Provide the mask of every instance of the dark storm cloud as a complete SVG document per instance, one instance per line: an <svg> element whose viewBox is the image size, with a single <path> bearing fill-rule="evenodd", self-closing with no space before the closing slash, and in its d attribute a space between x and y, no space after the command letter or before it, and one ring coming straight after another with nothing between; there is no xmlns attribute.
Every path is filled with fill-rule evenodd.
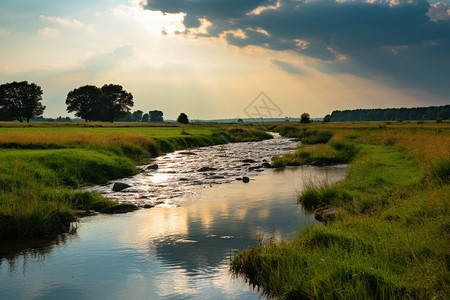
<svg viewBox="0 0 450 300"><path fill-rule="evenodd" d="M243 18L247 12L251 11L258 6L274 4L277 1L269 0L149 0L145 8L153 10L158 10L167 13L179 13L183 12L193 16L201 18L206 17L212 21L219 19L229 20L233 18Z"/></svg>
<svg viewBox="0 0 450 300"><path fill-rule="evenodd" d="M449 72L450 58L450 20L441 14L445 8L432 6L425 0L417 0L413 2L401 0L399 4L392 4L387 1L376 3L369 3L361 1L337 2L330 0L303 1L289 0L280 0L278 7L274 8L276 1L247 0L150 0L145 8L169 13L182 12L186 13L186 27L192 28L198 26L200 18L205 18L212 23L206 36L216 37L223 34L228 43L241 47L252 45L275 50L291 50L321 60L315 64L320 68L327 66L327 72L346 72L361 76L385 75L393 80L393 84L424 89L434 93L446 96L450 95ZM262 6L273 8L260 10L259 14L249 13ZM241 30L245 37L228 32ZM441 15L435 18L438 7Z"/></svg>

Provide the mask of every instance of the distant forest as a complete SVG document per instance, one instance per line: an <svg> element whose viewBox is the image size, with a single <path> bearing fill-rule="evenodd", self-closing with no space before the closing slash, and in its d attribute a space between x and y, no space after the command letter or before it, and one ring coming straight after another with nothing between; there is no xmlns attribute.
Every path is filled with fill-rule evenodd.
<svg viewBox="0 0 450 300"><path fill-rule="evenodd" d="M331 115L325 116L331 121L384 121L407 120L448 120L450 117L450 105L446 105L444 106L418 107L410 108L375 109L362 109L337 111L333 111Z"/></svg>

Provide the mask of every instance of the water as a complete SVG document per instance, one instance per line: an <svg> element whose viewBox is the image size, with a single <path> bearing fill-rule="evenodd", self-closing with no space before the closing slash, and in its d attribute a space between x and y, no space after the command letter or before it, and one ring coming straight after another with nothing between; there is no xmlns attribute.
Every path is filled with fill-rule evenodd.
<svg viewBox="0 0 450 300"><path fill-rule="evenodd" d="M191 174L191 178L172 188L173 193L166 191L170 185L160 189L168 198L159 202L156 207L122 215L100 215L81 219L76 234L63 235L56 241L34 241L32 246L19 241L0 246L0 299L217 299L260 299L260 293L246 284L243 278L232 276L229 270L230 257L234 251L256 244L259 238L267 238L273 235L277 239L288 238L296 233L299 228L316 222L313 217L296 204L296 195L311 181L334 181L343 179L346 173L345 166L322 168L307 166L280 170L268 169L256 176L247 184L234 180L235 175L247 175L248 170L229 171L224 156L218 167L213 161L209 165L222 169L210 173L231 173L220 178L207 189L203 183L198 185L190 184L201 176L213 176L199 172L184 173L161 173L179 184L179 177ZM133 185L132 191L124 191L122 201L141 203L142 196L136 191L138 182L142 183L142 177L157 178L159 173L171 168L177 170L174 164L180 154L175 153L173 161L163 157L159 158L160 170L141 174L125 181ZM257 148L255 143L232 144L243 149ZM212 160L218 152L207 148L197 152L207 152ZM109 185L100 188L111 194ZM252 154L256 161L266 158ZM179 195L179 190L186 190L186 196ZM282 138L279 143L292 143ZM150 188L145 188L142 193L150 193ZM245 157L233 163L239 165ZM228 152L231 161L237 160ZM278 148L273 151L287 151ZM150 201L148 194L144 201Z"/></svg>
<svg viewBox="0 0 450 300"><path fill-rule="evenodd" d="M264 171L273 156L287 153L299 145L299 140L283 138L277 133L271 133L275 138L258 142L234 143L200 148L189 151L177 151L157 158L153 164L158 166L158 170L151 169L146 166L139 166L140 175L114 181L102 186L96 186L90 189L100 192L109 198L122 203L134 204L139 206L176 207L184 204L179 203L204 188L232 182L237 178L245 176L255 176ZM113 192L113 185L117 182L127 183L131 187L119 192Z"/></svg>

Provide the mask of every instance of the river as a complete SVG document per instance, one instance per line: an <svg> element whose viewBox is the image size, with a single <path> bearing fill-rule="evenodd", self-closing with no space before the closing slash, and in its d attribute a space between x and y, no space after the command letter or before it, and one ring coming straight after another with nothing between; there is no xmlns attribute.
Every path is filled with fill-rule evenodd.
<svg viewBox="0 0 450 300"><path fill-rule="evenodd" d="M310 182L334 182L346 176L346 166L320 167L307 166L281 169L268 169L260 166L272 156L290 151L299 142L276 136L275 139L259 142L230 144L175 152L158 158L155 163L159 166L158 170L140 167L142 172L135 177L119 180L132 186L120 192L112 192L113 183L91 188L119 201L153 208L121 215L99 215L81 218L75 233L61 235L58 240L44 241L9 241L0 246L0 299L235 299L261 299L260 293L248 285L243 278L233 276L229 271L230 258L235 252L256 244L262 238L286 239L295 234L298 228L317 223L312 215L305 212L301 206L296 204L297 194ZM250 176L250 183L244 183L235 177Z"/></svg>

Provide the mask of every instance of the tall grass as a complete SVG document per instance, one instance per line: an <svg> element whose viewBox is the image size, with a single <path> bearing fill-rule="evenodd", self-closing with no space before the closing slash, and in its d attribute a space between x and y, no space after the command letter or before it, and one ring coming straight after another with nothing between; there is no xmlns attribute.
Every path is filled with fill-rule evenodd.
<svg viewBox="0 0 450 300"><path fill-rule="evenodd" d="M358 123L349 136L347 125L345 136L362 149L352 162L346 180L330 186L311 186L299 195L299 200L312 208L321 205L332 205L338 208L339 216L326 226L313 226L300 230L296 238L280 243L268 242L259 244L238 254L231 263L235 273L244 274L251 283L259 286L268 294L281 299L447 299L450 288L449 252L448 241L450 237L450 189L448 179L448 156L450 151L448 129L420 128L409 126L405 128L362 128ZM434 147L421 144L434 141Z"/></svg>
<svg viewBox="0 0 450 300"><path fill-rule="evenodd" d="M118 132L114 132L110 134L97 134L86 132L78 132L69 134L60 132L53 133L39 132L10 132L0 136L0 148L27 149L53 149L76 148L84 148L110 151L117 154L130 156L136 160L143 156L148 155L156 156L161 153L157 142L150 137L144 134L126 134Z"/></svg>
<svg viewBox="0 0 450 300"><path fill-rule="evenodd" d="M317 145L312 147L308 146L301 146L296 152L284 155L283 157L278 156L272 157L272 164L277 167L291 166L295 166L309 164L321 166L328 165L346 163L350 162L357 154L359 150L359 147L347 141L336 142L338 141L333 141L328 144Z"/></svg>
<svg viewBox="0 0 450 300"><path fill-rule="evenodd" d="M182 149L241 141L259 140L271 137L262 130L254 127L221 125L193 126L178 126L151 128L147 127L129 128L124 131L115 127L109 128L97 127L104 123L100 123L84 132L72 124L55 127L31 127L1 128L0 133L0 239L8 237L31 237L55 234L67 231L71 222L76 219L75 209L85 209L108 212L118 204L95 193L78 192L74 190L87 185L105 183L110 180L130 176L137 173L135 165L166 152ZM148 134L156 134L154 139Z"/></svg>
<svg viewBox="0 0 450 300"><path fill-rule="evenodd" d="M333 136L333 132L326 130L319 130L315 129L311 130L310 127L298 125L284 124L274 127L272 130L279 132L282 136L290 138L296 138L301 139L303 144L318 144L327 143Z"/></svg>

